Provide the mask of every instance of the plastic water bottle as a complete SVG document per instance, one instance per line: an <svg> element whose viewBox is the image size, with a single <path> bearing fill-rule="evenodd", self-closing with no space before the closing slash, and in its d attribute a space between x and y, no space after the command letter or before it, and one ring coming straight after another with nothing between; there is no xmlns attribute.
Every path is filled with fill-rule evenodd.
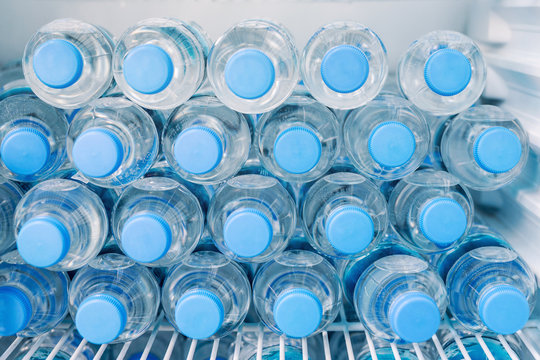
<svg viewBox="0 0 540 360"><path fill-rule="evenodd" d="M197 24L188 23L172 18L150 18L139 22L125 31L121 36L114 51L113 64L113 69L115 80L126 96L136 103L146 108L157 109L171 109L180 105L190 98L201 85L205 77L205 67L210 41L207 36Z"/></svg>
<svg viewBox="0 0 540 360"><path fill-rule="evenodd" d="M107 214L102 202L96 194L91 191L84 185L73 180L59 179L51 179L43 182L35 186L25 194L17 206L14 218L17 247L23 259L28 263L37 267L43 267L58 271L75 270L85 265L96 256L104 245L108 232L108 223Z"/></svg>
<svg viewBox="0 0 540 360"><path fill-rule="evenodd" d="M94 259L85 267L77 272L70 287L69 296L69 311L80 334L91 343L98 344L125 342L133 340L146 332L155 320L160 302L160 294L157 282L151 271L147 268L134 262L123 255L110 253L101 255Z"/></svg>
<svg viewBox="0 0 540 360"><path fill-rule="evenodd" d="M522 351L520 342L514 336L505 336L505 339L509 346L511 351L515 357L511 357L500 341L494 336L489 334L483 333L482 338L493 358L498 360L529 359L531 356ZM472 360L489 360L488 356L478 341L475 335L460 328L458 329L462 345L466 352ZM449 331L443 331L440 337L444 352L448 360L462 360L464 357L455 339ZM438 356L438 360L442 359Z"/></svg>
<svg viewBox="0 0 540 360"><path fill-rule="evenodd" d="M189 256L180 264L170 270L162 288L162 303L167 319L177 330L188 337L196 339L214 339L223 337L229 334L241 325L249 309L251 296L251 288L246 275L241 267L218 252L210 251L198 251Z"/></svg>
<svg viewBox="0 0 540 360"><path fill-rule="evenodd" d="M55 328L66 316L68 308L68 292L69 278L64 272L53 272L48 270L35 268L24 263L19 254L14 251L4 255L0 259L0 336L9 336L17 334L17 336L31 337L43 334Z"/></svg>
<svg viewBox="0 0 540 360"><path fill-rule="evenodd" d="M162 360L166 353L172 337L173 332L165 331L158 331L156 335L146 358L148 360ZM148 332L132 341L128 349L123 358L127 360L140 360L146 349L148 343L149 343L152 332ZM181 357L184 352L184 344L185 342L182 337L178 337L173 348L172 347L171 359L181 359ZM117 359L119 356L125 344L122 343L112 345L110 359Z"/></svg>
<svg viewBox="0 0 540 360"><path fill-rule="evenodd" d="M433 253L445 251L459 243L466 235L471 225L474 214L473 202L468 190L461 184L457 178L447 172L430 169L424 169L416 172L401 180L395 187L390 195L388 203L390 221L396 230L409 244L422 253Z"/></svg>
<svg viewBox="0 0 540 360"><path fill-rule="evenodd" d="M380 95L363 107L351 111L344 122L343 129L344 148L351 161L358 169L362 173L371 178L388 181L402 178L416 170L422 163L428 153L430 141L430 131L423 114L410 102L394 94L386 93Z"/></svg>
<svg viewBox="0 0 540 360"><path fill-rule="evenodd" d="M207 216L207 223L213 239L218 249L227 256L237 261L262 263L271 259L284 250L295 229L296 223L296 210L294 201L282 185L274 178L258 175L240 175L229 180L220 187L212 199Z"/></svg>
<svg viewBox="0 0 540 360"><path fill-rule="evenodd" d="M26 45L23 57L23 68L25 77L33 92L42 100L56 107L67 109L78 108L99 97L109 88L113 77L112 72L112 57L114 46L111 36L103 28L73 19L58 19L45 25L37 31Z"/></svg>
<svg viewBox="0 0 540 360"><path fill-rule="evenodd" d="M33 347L37 346L36 350L28 360L46 360L53 351L59 342L64 341L56 354L53 358L55 360L92 360L97 352L92 345L87 343L81 346L82 338L77 332L63 329L53 329L43 336L29 339L23 342L17 352L14 360L23 360L27 354ZM82 349L78 351L79 356L72 358L79 347ZM102 358L106 359L106 353Z"/></svg>
<svg viewBox="0 0 540 360"><path fill-rule="evenodd" d="M335 115L325 106L306 96L292 96L276 109L262 115L258 121L254 136L254 146L263 165L276 176L283 180L291 182L307 182L318 179L330 169L338 155L341 147L340 126Z"/></svg>
<svg viewBox="0 0 540 360"><path fill-rule="evenodd" d="M156 159L159 148L159 140L156 128L152 119L146 111L126 99L115 97L109 97L96 100L78 112L69 127L67 142L67 150L71 161L78 170L91 182L102 187L121 187L126 186L143 176L150 168Z"/></svg>
<svg viewBox="0 0 540 360"><path fill-rule="evenodd" d="M286 100L292 92L298 81L298 66L297 51L292 38L288 31L280 25L264 20L248 20L237 24L225 32L214 44L209 54L207 67L208 77L217 97L227 106L242 113L254 114L266 112L278 106Z"/></svg>
<svg viewBox="0 0 540 360"><path fill-rule="evenodd" d="M376 246L386 232L388 224L387 204L383 196L376 186L363 176L359 174L344 172L338 172L326 176L316 182L308 191L304 199L301 213L305 232L312 246L325 255L340 258L354 258Z"/></svg>
<svg viewBox="0 0 540 360"><path fill-rule="evenodd" d="M341 307L342 301L341 289L338 275L333 265L316 253L302 250L291 250L285 252L263 265L258 271L253 283L253 301L258 314L263 323L274 332L292 338L301 338L310 336L321 331L335 319Z"/></svg>
<svg viewBox="0 0 540 360"><path fill-rule="evenodd" d="M513 115L498 107L489 105L480 105L469 109L460 114L446 126L441 142L441 155L447 169L469 187L476 190L494 190L508 183L517 177L526 164L529 150L527 134L519 121Z"/></svg>
<svg viewBox="0 0 540 360"><path fill-rule="evenodd" d="M247 159L249 154L251 142L251 132L246 118L241 114L228 108L216 98L212 96L201 96L193 98L177 109L170 115L162 137L162 144L165 157L172 168L182 177L191 182L203 184L215 184L220 183L235 175L241 168Z"/></svg>
<svg viewBox="0 0 540 360"><path fill-rule="evenodd" d="M136 181L125 189L116 204L112 213L111 224L113 232L119 246L125 254L134 260L147 266L160 267L166 267L176 264L191 253L197 244L204 230L204 215L197 199L190 191L173 179L162 177L150 177Z"/></svg>
<svg viewBox="0 0 540 360"><path fill-rule="evenodd" d="M387 57L386 50L380 38L370 29L358 23L350 21L346 22L335 22L322 27L311 37L303 51L300 67L304 84L316 99L327 106L338 109L350 109L362 106L374 98L382 88L388 72Z"/></svg>
<svg viewBox="0 0 540 360"><path fill-rule="evenodd" d="M14 248L16 240L14 234L14 223L13 218L16 207L23 195L22 191L17 184L4 178L0 177L0 198L3 201L0 201L0 229L3 229L0 233L0 255L5 253Z"/></svg>
<svg viewBox="0 0 540 360"><path fill-rule="evenodd" d="M449 115L458 113L472 106L480 96L484 88L486 80L486 65L480 49L471 39L460 33L451 31L433 31L413 42L402 57L397 69L398 83L403 94L419 108L437 115Z"/></svg>
<svg viewBox="0 0 540 360"><path fill-rule="evenodd" d="M303 348L301 339L297 339L285 337L281 337L273 333L264 333L262 344L261 360L278 360L282 359L289 360L303 360ZM258 360L258 332L246 332L241 335L239 346L239 359ZM306 351L308 352L308 360L322 360L324 357L324 349L320 336L315 336L307 339ZM280 358L280 347L281 339L283 339L284 347L284 358ZM234 352L232 350L229 359L233 359Z"/></svg>

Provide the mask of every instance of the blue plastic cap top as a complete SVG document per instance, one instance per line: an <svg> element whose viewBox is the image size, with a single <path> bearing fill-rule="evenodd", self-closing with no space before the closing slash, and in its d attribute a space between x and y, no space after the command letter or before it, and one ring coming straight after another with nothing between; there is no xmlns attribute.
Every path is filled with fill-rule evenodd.
<svg viewBox="0 0 540 360"><path fill-rule="evenodd" d="M169 224L160 216L151 212L146 212L133 215L126 221L122 229L121 236L122 248L127 255L136 261L144 263L150 263L159 260L169 251L172 238L172 233Z"/></svg>
<svg viewBox="0 0 540 360"><path fill-rule="evenodd" d="M129 360L140 360L142 357L143 353L141 352L131 355L128 359ZM158 356L153 354L154 353L149 353L147 357L145 358L148 360L160 360L162 359Z"/></svg>
<svg viewBox="0 0 540 360"><path fill-rule="evenodd" d="M194 126L184 130L175 138L173 150L175 159L179 166L186 171L192 174L204 174L209 172L216 168L222 160L223 154L223 144L220 138L216 132L209 128L201 126Z"/></svg>
<svg viewBox="0 0 540 360"><path fill-rule="evenodd" d="M52 39L45 42L38 46L33 55L33 65L34 73L42 83L51 88L60 89L66 88L78 81L82 73L84 63L82 55L78 48L69 41L61 39Z"/></svg>
<svg viewBox="0 0 540 360"><path fill-rule="evenodd" d="M413 132L405 125L399 122L390 121L384 122L376 126L371 132L368 142L368 147L369 153L375 162L384 167L397 167L406 164L412 157L416 148L416 141Z"/></svg>
<svg viewBox="0 0 540 360"><path fill-rule="evenodd" d="M279 295L274 304L273 311L275 321L278 328L287 336L293 338L302 338L310 335L317 330L322 320L323 312L322 304L316 295L308 290L299 288L297 289L289 290Z"/></svg>
<svg viewBox="0 0 540 360"><path fill-rule="evenodd" d="M123 75L128 85L138 92L145 94L155 94L162 91L168 86L172 79L174 71L174 66L170 57L161 47L151 44L143 44L135 47L129 50L123 61Z"/></svg>
<svg viewBox="0 0 540 360"><path fill-rule="evenodd" d="M468 222L467 215L464 209L456 200L445 197L440 197L429 200L421 209L419 217L419 225L421 233L429 240L438 246L445 247L450 245L460 239L466 231Z"/></svg>
<svg viewBox="0 0 540 360"><path fill-rule="evenodd" d="M321 65L321 75L324 82L331 90L340 93L350 93L355 91L362 87L366 81L369 73L369 63L365 53L356 46L348 45L338 45L327 51L322 60Z"/></svg>
<svg viewBox="0 0 540 360"><path fill-rule="evenodd" d="M124 330L127 322L127 312L125 307L116 297L106 294L96 294L88 297L82 302L77 311L75 318L75 324L77 329L82 336L90 342L96 344L101 344L108 343L115 340Z"/></svg>
<svg viewBox="0 0 540 360"><path fill-rule="evenodd" d="M433 299L425 293L417 291L409 291L398 296L392 303L389 309L388 317L392 330L403 340L414 343L423 342L431 338L439 328L441 316L437 305Z"/></svg>
<svg viewBox="0 0 540 360"><path fill-rule="evenodd" d="M118 136L108 129L100 128L91 128L81 133L75 140L72 150L72 156L74 164L84 175L98 178L107 176L115 172L120 166L124 156L124 152L122 144Z"/></svg>
<svg viewBox="0 0 540 360"><path fill-rule="evenodd" d="M512 131L504 127L496 126L483 131L477 138L474 143L474 156L475 160L480 167L486 171L492 173L503 173L511 170L519 163L522 153L522 147L519 137Z"/></svg>
<svg viewBox="0 0 540 360"><path fill-rule="evenodd" d="M30 300L27 295L23 293L20 289L10 286L0 286L0 336L9 336L14 335L25 328L29 323L32 316L32 306Z"/></svg>
<svg viewBox="0 0 540 360"><path fill-rule="evenodd" d="M271 60L265 53L259 50L250 48L237 50L229 59L225 67L225 81L230 90L239 97L245 99L256 99L265 95L272 87L275 81L275 70Z"/></svg>
<svg viewBox="0 0 540 360"><path fill-rule="evenodd" d="M505 335L512 334L523 328L528 320L530 313L530 308L527 299L521 291L512 285L501 284L492 286L480 296L478 307L480 317L484 324L492 331L496 333Z"/></svg>
<svg viewBox="0 0 540 360"><path fill-rule="evenodd" d="M12 173L23 175L31 175L36 173L42 169L48 162L50 154L50 147L48 139L43 133L36 129L28 127L21 127L9 131L3 139L0 148L0 155L3 163Z"/></svg>
<svg viewBox="0 0 540 360"><path fill-rule="evenodd" d="M28 263L36 267L47 267L55 265L65 257L69 250L71 242L69 233L65 226L58 220L49 216L45 216L32 219L24 223L17 236L17 248L22 258Z"/></svg>
<svg viewBox="0 0 540 360"><path fill-rule="evenodd" d="M464 90L470 82L472 70L470 62L467 57L457 50L448 48L435 51L427 60L424 69L424 77L427 84L431 90L437 94L444 96L452 96L457 94Z"/></svg>
<svg viewBox="0 0 540 360"><path fill-rule="evenodd" d="M273 231L271 223L267 216L259 210L250 208L241 208L231 213L227 218L223 227L223 234L225 243L232 252L241 257L252 258L264 252L269 246L273 237Z"/></svg>
<svg viewBox="0 0 540 360"><path fill-rule="evenodd" d="M175 321L180 331L185 335L194 339L205 339L211 337L221 328L224 318L224 308L221 300L213 292L203 289L190 291L186 293L178 300L175 310Z"/></svg>
<svg viewBox="0 0 540 360"><path fill-rule="evenodd" d="M287 172L295 174L302 174L307 172L314 168L318 163L321 157L322 146L320 141L316 134L310 129L304 127L296 126L282 131L275 140L273 152L274 152L274 157L278 165Z"/></svg>
<svg viewBox="0 0 540 360"><path fill-rule="evenodd" d="M356 254L367 248L373 239L374 235L374 224L372 218L366 211L359 207L355 206L345 206L338 207L331 212L326 221L325 228L327 238L330 244L339 252L346 254Z"/></svg>

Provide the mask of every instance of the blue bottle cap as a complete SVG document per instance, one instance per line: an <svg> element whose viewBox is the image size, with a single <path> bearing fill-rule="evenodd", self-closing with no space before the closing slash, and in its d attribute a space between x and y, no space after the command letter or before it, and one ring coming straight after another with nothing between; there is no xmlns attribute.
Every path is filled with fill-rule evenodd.
<svg viewBox="0 0 540 360"><path fill-rule="evenodd" d="M492 286L480 296L478 307L480 317L484 324L492 331L496 333L505 335L512 334L523 328L528 320L530 313L530 308L527 299L520 290L513 286L504 284Z"/></svg>
<svg viewBox="0 0 540 360"><path fill-rule="evenodd" d="M213 292L203 289L189 291L181 297L176 304L175 313L175 321L180 331L185 335L194 339L205 339L211 337L221 328L224 318L224 308L221 300Z"/></svg>
<svg viewBox="0 0 540 360"><path fill-rule="evenodd" d="M390 305L388 316L392 330L402 339L408 342L417 343L429 340L439 328L441 316L437 305L433 299L425 293L417 291L408 291L398 296Z"/></svg>
<svg viewBox="0 0 540 360"><path fill-rule="evenodd" d="M275 70L271 60L265 53L259 50L250 48L237 50L229 59L225 67L225 81L230 90L239 97L245 99L256 99L261 97L267 93L272 87L275 81Z"/></svg>
<svg viewBox="0 0 540 360"><path fill-rule="evenodd" d="M296 288L285 292L279 295L274 304L273 311L275 321L278 328L287 336L293 338L302 338L310 335L317 330L322 319L323 311L322 305L320 301L314 293L306 289Z"/></svg>
<svg viewBox="0 0 540 360"><path fill-rule="evenodd" d="M51 88L60 89L66 88L78 81L82 73L84 62L81 53L77 47L67 40L59 39L52 39L45 42L38 46L33 55L33 69L35 74L42 83Z"/></svg>
<svg viewBox="0 0 540 360"><path fill-rule="evenodd" d="M96 344L101 344L108 343L115 340L124 330L127 322L127 312L125 306L114 296L107 294L96 294L88 297L82 302L77 311L75 318L75 324L78 331L82 336L90 342Z"/></svg>
<svg viewBox="0 0 540 360"><path fill-rule="evenodd" d="M273 231L271 223L267 216L259 210L251 208L240 208L232 213L228 216L223 227L223 234L225 243L232 252L241 257L252 258L262 253L267 249L271 242L273 237Z"/></svg>
<svg viewBox="0 0 540 360"><path fill-rule="evenodd" d="M123 61L123 75L128 85L136 91L145 94L155 94L164 90L170 84L174 71L174 66L170 57L161 47L151 44L145 44L134 47L128 51Z"/></svg>
<svg viewBox="0 0 540 360"><path fill-rule="evenodd" d="M129 360L140 360L143 354L143 352L139 352L132 355L127 359ZM150 352L146 358L148 360L160 360L162 359L158 356L151 353Z"/></svg>
<svg viewBox="0 0 540 360"><path fill-rule="evenodd" d="M9 131L3 139L0 148L0 155L3 163L12 173L23 175L31 175L36 173L42 169L48 162L50 154L50 148L49 141L43 133L36 129L28 127L20 127Z"/></svg>
<svg viewBox="0 0 540 360"><path fill-rule="evenodd" d="M11 336L26 328L32 316L32 306L30 300L27 295L17 288L10 286L0 286L0 336Z"/></svg>
<svg viewBox="0 0 540 360"><path fill-rule="evenodd" d="M368 142L368 150L373 160L382 166L391 168L401 166L407 163L412 157L416 148L416 141L413 132L405 125L399 122L390 121L384 122L376 126L371 132Z"/></svg>
<svg viewBox="0 0 540 360"><path fill-rule="evenodd" d="M189 173L194 174L204 174L209 172L216 168L221 161L223 156L223 144L220 138L216 132L208 127L198 126L194 126L184 130L175 138L173 150L175 159L180 167Z"/></svg>
<svg viewBox="0 0 540 360"><path fill-rule="evenodd" d="M282 131L275 140L273 152L275 160L280 167L289 173L298 174L302 174L308 172L317 165L321 157L322 146L320 141L316 134L310 129L299 126L295 126Z"/></svg>
<svg viewBox="0 0 540 360"><path fill-rule="evenodd" d="M470 82L472 70L470 62L467 57L457 50L448 48L435 51L427 60L424 69L424 77L427 84L432 91L439 95L446 96L452 96L457 94L464 90Z"/></svg>
<svg viewBox="0 0 540 360"><path fill-rule="evenodd" d="M17 248L22 258L29 264L36 267L49 267L54 265L61 261L69 251L70 245L70 236L68 230L58 219L48 216L34 218L24 223L17 236Z"/></svg>
<svg viewBox="0 0 540 360"><path fill-rule="evenodd" d="M372 218L366 211L359 207L355 206L345 206L338 207L331 212L326 221L325 228L327 238L330 244L339 252L346 254L356 254L367 248L373 239L374 235L374 224Z"/></svg>
<svg viewBox="0 0 540 360"><path fill-rule="evenodd" d="M75 140L72 150L72 156L74 164L84 175L97 178L105 177L115 172L120 166L124 156L124 152L122 144L120 140L116 134L109 130L104 128L91 128L81 133Z"/></svg>
<svg viewBox="0 0 540 360"><path fill-rule="evenodd" d="M429 200L422 208L419 217L419 225L421 233L429 240L440 247L447 247L461 238L464 234L467 228L468 221L466 212L463 208L456 200L445 197L440 197Z"/></svg>
<svg viewBox="0 0 540 360"><path fill-rule="evenodd" d="M489 128L480 133L474 143L474 156L475 160L480 167L486 171L492 173L503 173L509 171L519 163L522 153L520 138L512 131L506 128L497 126Z"/></svg>
<svg viewBox="0 0 540 360"><path fill-rule="evenodd" d="M159 260L169 251L171 243L172 235L171 229L168 223L160 216L151 212L147 212L134 215L127 219L122 229L121 236L122 247L124 252L130 257L136 261L144 263L150 263Z"/></svg>
<svg viewBox="0 0 540 360"><path fill-rule="evenodd" d="M356 46L348 45L338 45L327 51L322 60L321 65L321 75L324 82L331 90L340 93L350 93L355 91L362 87L366 81L369 73L369 63L365 53Z"/></svg>

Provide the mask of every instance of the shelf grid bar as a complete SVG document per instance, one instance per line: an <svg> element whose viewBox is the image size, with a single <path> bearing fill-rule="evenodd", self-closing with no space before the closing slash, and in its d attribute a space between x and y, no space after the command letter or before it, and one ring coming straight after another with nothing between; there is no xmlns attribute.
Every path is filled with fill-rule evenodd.
<svg viewBox="0 0 540 360"><path fill-rule="evenodd" d="M18 346L23 339L22 337L17 337L12 343L4 352L2 356L1 355L0 360L6 360L9 356Z"/></svg>
<svg viewBox="0 0 540 360"><path fill-rule="evenodd" d="M518 337L519 337L535 360L540 360L540 354L539 354L531 343L529 338L521 331L523 330L520 330L516 333Z"/></svg>
<svg viewBox="0 0 540 360"><path fill-rule="evenodd" d="M87 340L85 339L83 339L72 356L71 359L77 359L80 355L82 351L86 345L87 344Z"/></svg>
<svg viewBox="0 0 540 360"><path fill-rule="evenodd" d="M22 360L29 360L39 348L41 344L45 339L45 336L47 335L41 335L35 342L27 353L23 358Z"/></svg>
<svg viewBox="0 0 540 360"><path fill-rule="evenodd" d="M74 325L73 325L67 330L66 330L64 335L63 335L47 357L46 360L53 360L67 340L68 337L71 336L74 330Z"/></svg>
<svg viewBox="0 0 540 360"><path fill-rule="evenodd" d="M309 360L309 352L307 342L307 338L302 338L301 342L302 344L302 350L303 360Z"/></svg>
<svg viewBox="0 0 540 360"><path fill-rule="evenodd" d="M94 357L93 360L100 360L106 350L108 346L108 344L104 344L102 345L101 345L98 351Z"/></svg>
<svg viewBox="0 0 540 360"><path fill-rule="evenodd" d="M264 331L262 328L263 327L259 327L258 341L257 344L257 360L262 360L263 341Z"/></svg>
<svg viewBox="0 0 540 360"><path fill-rule="evenodd" d="M193 360L197 345L198 341L196 339L192 339L191 342L188 354L186 360Z"/></svg>
<svg viewBox="0 0 540 360"><path fill-rule="evenodd" d="M126 354L129 349L129 348L131 345L131 340L130 342L126 342L122 348L116 360L122 360L124 359Z"/></svg>
<svg viewBox="0 0 540 360"><path fill-rule="evenodd" d="M448 359L436 334L432 336L432 342L433 342L440 358L442 359L440 360L448 360Z"/></svg>
<svg viewBox="0 0 540 360"><path fill-rule="evenodd" d="M366 330L365 334L371 356L373 360L378 360L378 359L373 341L370 334Z"/></svg>
<svg viewBox="0 0 540 360"><path fill-rule="evenodd" d="M170 360L171 357L176 343L178 338L179 334L178 332L172 332L172 335L168 346L165 354L163 358L163 360Z"/></svg>
<svg viewBox="0 0 540 360"><path fill-rule="evenodd" d="M499 341L503 346L505 350L511 358L513 360L519 360L519 359L514 351L512 350L504 336L500 335L497 336L497 337Z"/></svg>
<svg viewBox="0 0 540 360"><path fill-rule="evenodd" d="M210 360L216 360L218 352L220 341L220 339L215 339L213 343L212 351L211 353Z"/></svg>
<svg viewBox="0 0 540 360"><path fill-rule="evenodd" d="M241 348L241 344L240 346L242 336L242 332L240 331L238 331L235 342L234 347L234 349L233 360L239 360L239 356Z"/></svg>
<svg viewBox="0 0 540 360"><path fill-rule="evenodd" d="M489 360L496 360L489 349L483 338L478 334L476 334L475 337L482 348L484 352L488 359Z"/></svg>
<svg viewBox="0 0 540 360"><path fill-rule="evenodd" d="M425 358L422 352L420 346L416 343L414 343L412 344L415 352L419 360L425 360Z"/></svg>
<svg viewBox="0 0 540 360"><path fill-rule="evenodd" d="M449 319L445 319L445 323L452 336L458 347L461 353L464 358L464 360L472 360L470 356L464 346L460 338L455 330L451 324L448 320Z"/></svg>
<svg viewBox="0 0 540 360"><path fill-rule="evenodd" d="M140 360L146 360L150 352L154 342L160 329L160 324L164 316L164 312L161 312L151 333L149 337L146 345L140 358Z"/></svg>
<svg viewBox="0 0 540 360"><path fill-rule="evenodd" d="M322 335L324 348L325 356L325 360L332 360L328 335L328 332L324 331L323 330Z"/></svg>
<svg viewBox="0 0 540 360"><path fill-rule="evenodd" d="M401 360L400 354L396 344L395 343L391 343L391 346L392 352L394 356L395 360Z"/></svg>
<svg viewBox="0 0 540 360"><path fill-rule="evenodd" d="M282 336L280 336L280 360L285 360L285 338L282 334Z"/></svg>

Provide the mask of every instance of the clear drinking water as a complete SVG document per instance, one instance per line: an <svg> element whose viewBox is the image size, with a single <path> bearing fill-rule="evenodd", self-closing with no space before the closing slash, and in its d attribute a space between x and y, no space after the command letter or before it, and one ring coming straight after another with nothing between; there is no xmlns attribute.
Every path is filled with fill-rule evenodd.
<svg viewBox="0 0 540 360"><path fill-rule="evenodd" d="M293 95L277 108L261 116L257 123L254 135L254 146L264 167L281 179L290 182L307 182L318 179L330 169L338 155L341 147L340 126L334 113L324 106L308 96L297 96Z"/></svg>
<svg viewBox="0 0 540 360"><path fill-rule="evenodd" d="M279 335L283 334L291 338L301 338L310 336L321 331L335 320L341 307L342 301L341 289L338 275L333 265L318 254L303 250L291 250L285 252L263 265L259 269L253 283L253 301L258 314L263 323L271 330Z"/></svg>
<svg viewBox="0 0 540 360"><path fill-rule="evenodd" d="M324 26L315 32L308 42L303 52L300 67L304 84L316 99L327 106L338 109L352 109L364 105L375 97L383 87L388 71L386 48L384 46L378 35L368 28L358 23L349 21L347 22L335 22Z"/></svg>
<svg viewBox="0 0 540 360"><path fill-rule="evenodd" d="M452 31L439 31L429 32L412 43L402 57L397 69L398 83L403 94L414 104L421 109L437 115L449 115L461 112L473 105L480 96L484 88L486 80L486 65L480 49L471 39L460 33Z"/></svg>
<svg viewBox="0 0 540 360"><path fill-rule="evenodd" d="M85 339L94 344L115 343L131 341L145 333L155 320L160 302L160 294L158 285L155 277L149 269L120 254L112 253L101 255L94 259L85 267L77 272L72 282L69 292L69 310L79 332Z"/></svg>
<svg viewBox="0 0 540 360"><path fill-rule="evenodd" d="M430 131L423 114L409 101L391 93L385 93L380 95L363 107L351 111L344 122L343 129L344 148L351 161L358 169L362 173L372 178L388 181L402 178L416 170L422 163L428 153L430 141Z"/></svg>
<svg viewBox="0 0 540 360"><path fill-rule="evenodd" d="M115 80L126 96L139 105L150 109L171 109L180 105L190 98L202 84L205 77L205 68L210 42L207 36L197 24L184 22L173 18L151 18L140 21L125 31L118 40L113 57L113 70Z"/></svg>
<svg viewBox="0 0 540 360"><path fill-rule="evenodd" d="M440 144L442 158L447 169L469 187L476 190L494 190L509 183L519 175L527 162L529 149L527 133L514 115L498 107L489 105L479 105L466 110L447 124Z"/></svg>
<svg viewBox="0 0 540 360"><path fill-rule="evenodd" d="M266 112L278 106L286 100L292 92L298 81L298 66L297 51L292 38L288 31L280 25L264 20L247 20L235 25L224 33L214 44L209 54L207 67L208 77L217 97L227 106L242 113L255 114Z"/></svg>
<svg viewBox="0 0 540 360"><path fill-rule="evenodd" d="M14 360L23 360L29 351L39 342L38 347L34 353L28 360L46 360L54 350L58 343L64 341L53 359L56 360L92 360L97 352L92 345L88 344L82 345L81 349L78 356L74 357L76 351L80 346L83 339L77 331L73 331L66 329L53 329L43 336L30 339L22 343ZM101 359L107 359L106 353Z"/></svg>
<svg viewBox="0 0 540 360"><path fill-rule="evenodd" d="M17 252L13 251L0 257L0 336L7 336L14 335L26 337L34 337L45 333L55 328L66 316L68 309L68 292L69 278L65 272L53 272L48 270L35 268L26 264Z"/></svg>
<svg viewBox="0 0 540 360"><path fill-rule="evenodd" d="M99 97L109 88L113 77L112 72L112 59L114 44L111 36L103 28L73 19L58 19L45 25L37 31L26 45L23 58L23 68L25 77L33 92L41 99L47 103L59 108L68 109L78 108Z"/></svg>
<svg viewBox="0 0 540 360"><path fill-rule="evenodd" d="M0 255L5 253L14 248L16 240L14 233L14 222L13 218L17 204L23 196L23 192L16 183L1 177L0 178L0 230L1 228L0 237Z"/></svg>
<svg viewBox="0 0 540 360"><path fill-rule="evenodd" d="M281 337L273 333L264 333L261 356L261 360L303 360L303 349L301 339L297 339L285 337ZM239 359L258 360L258 333L254 332L247 332L242 335L238 346L239 350ZM308 360L322 360L324 357L324 351L322 342L320 336L315 336L307 339L307 344L306 349L308 352ZM284 358L280 358L280 349L281 339L283 339ZM234 354L231 350L229 359L232 360Z"/></svg>
<svg viewBox="0 0 540 360"><path fill-rule="evenodd" d="M78 112L69 126L67 141L67 149L71 163L91 182L102 187L121 187L126 186L143 176L150 168L156 159L159 148L159 139L155 125L149 114L139 106L126 99L117 97L110 97L96 100Z"/></svg>
<svg viewBox="0 0 540 360"><path fill-rule="evenodd" d="M28 263L37 267L45 267L51 270L60 271L75 270L85 265L99 253L105 242L108 232L108 220L106 211L100 198L83 184L72 180L60 179L52 179L40 183L27 192L17 206L14 218L17 247L23 259Z"/></svg>
<svg viewBox="0 0 540 360"><path fill-rule="evenodd" d="M196 246L204 230L204 215L197 199L189 190L173 179L162 177L149 177L138 180L129 186L123 191L116 204L112 213L111 222L112 230L119 246L125 254L134 260L147 266L158 267L166 267L176 264L191 253Z"/></svg>
<svg viewBox="0 0 540 360"><path fill-rule="evenodd" d="M218 189L211 202L207 217L207 223L213 239L218 249L227 256L237 261L261 263L271 259L284 250L295 229L296 223L296 208L293 200L287 191L275 178L258 175L240 175L229 180Z"/></svg>
<svg viewBox="0 0 540 360"><path fill-rule="evenodd" d="M251 143L251 132L245 116L228 108L216 98L212 96L202 96L192 98L173 112L168 120L162 136L162 144L165 157L172 168L182 177L191 182L203 184L218 184L233 176L241 169L248 157Z"/></svg>
<svg viewBox="0 0 540 360"><path fill-rule="evenodd" d="M244 270L237 264L218 252L210 251L198 251L188 257L181 263L170 270L162 288L162 305L168 320L179 332L191 338L198 339L214 339L223 337L229 334L240 326L247 314L250 305L251 295L251 287Z"/></svg>

